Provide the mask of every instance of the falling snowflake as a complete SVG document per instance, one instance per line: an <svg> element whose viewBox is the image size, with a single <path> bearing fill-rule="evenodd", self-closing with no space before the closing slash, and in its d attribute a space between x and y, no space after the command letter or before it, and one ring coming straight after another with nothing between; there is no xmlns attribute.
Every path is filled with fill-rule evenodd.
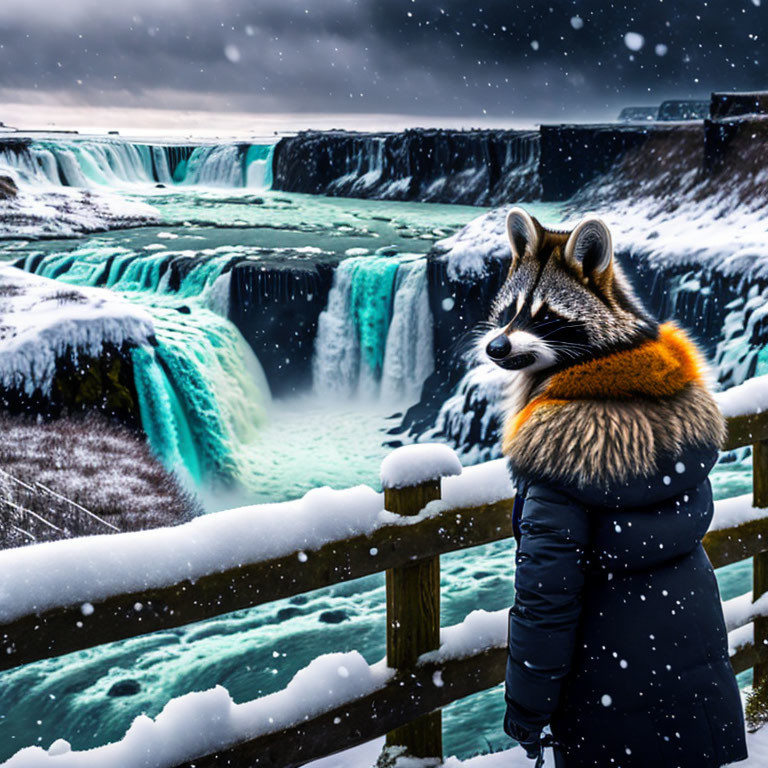
<svg viewBox="0 0 768 768"><path fill-rule="evenodd" d="M661 57L665 56L668 52L668 47L664 44L657 44L654 50L657 56Z"/></svg>
<svg viewBox="0 0 768 768"><path fill-rule="evenodd" d="M571 25L574 30L578 30L582 29L584 25L584 21L580 16L576 15L576 16L571 17L570 22Z"/></svg>
<svg viewBox="0 0 768 768"><path fill-rule="evenodd" d="M238 63L241 59L241 53L239 49L236 45L232 44L227 44L224 49L224 55L230 62L234 63Z"/></svg>
<svg viewBox="0 0 768 768"><path fill-rule="evenodd" d="M637 52L641 50L645 43L645 38L637 32L627 32L624 36L624 43L629 50Z"/></svg>

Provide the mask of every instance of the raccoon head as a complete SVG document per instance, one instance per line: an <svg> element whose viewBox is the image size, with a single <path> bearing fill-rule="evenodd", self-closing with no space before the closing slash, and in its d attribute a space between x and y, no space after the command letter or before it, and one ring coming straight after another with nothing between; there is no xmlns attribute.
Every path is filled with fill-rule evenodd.
<svg viewBox="0 0 768 768"><path fill-rule="evenodd" d="M520 208L514 208L507 214L506 227L512 253L512 261L508 276L493 305L490 320L494 328L482 338L481 347L488 359L503 369L528 373L553 371L657 336L657 323L646 311L636 296L618 264L614 261L611 235L603 220L590 216L584 219L570 232L548 230Z"/></svg>

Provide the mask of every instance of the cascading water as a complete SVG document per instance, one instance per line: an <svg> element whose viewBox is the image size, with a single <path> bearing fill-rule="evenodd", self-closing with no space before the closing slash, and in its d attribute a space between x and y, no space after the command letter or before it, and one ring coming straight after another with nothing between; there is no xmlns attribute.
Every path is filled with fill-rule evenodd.
<svg viewBox="0 0 768 768"><path fill-rule="evenodd" d="M250 188L266 190L271 189L273 182L273 161L275 145L250 145L247 150L244 161L245 173L245 186Z"/></svg>
<svg viewBox="0 0 768 768"><path fill-rule="evenodd" d="M381 379L381 396L386 400L411 403L418 400L424 382L434 369L433 334L433 320L429 304L426 258L400 264L397 273L392 316L388 332Z"/></svg>
<svg viewBox="0 0 768 768"><path fill-rule="evenodd" d="M421 386L432 369L432 318L428 303L425 260L401 261L394 257L381 256L365 257L346 258L337 268L325 311L320 315L313 362L313 382L315 393L322 395L360 395L410 403L418 397Z"/></svg>
<svg viewBox="0 0 768 768"><path fill-rule="evenodd" d="M0 168L15 175L23 185L61 185L80 188L122 187L129 185L194 185L215 187L269 189L272 182L272 157L274 146L266 144L235 144L192 146L150 145L119 140L76 139L68 140L15 141L11 144L0 143Z"/></svg>
<svg viewBox="0 0 768 768"><path fill-rule="evenodd" d="M144 306L153 316L157 339L157 347L133 349L132 358L142 424L154 451L166 465L196 486L218 480L249 486L255 474L249 447L265 420L270 391L256 356L231 322L205 307L207 289L215 283L228 259L224 257L204 258L184 276L177 291L170 290L167 277L172 256L166 253L140 255L124 249L84 248L69 253L27 257L24 267L45 276L80 285L103 285Z"/></svg>
<svg viewBox="0 0 768 768"><path fill-rule="evenodd" d="M725 386L735 386L754 376L760 376L768 373L768 356L765 345L768 326L768 291L760 285L752 285L744 290L745 296L734 299L725 307L728 311L723 325L722 338L717 347L715 360L720 380Z"/></svg>

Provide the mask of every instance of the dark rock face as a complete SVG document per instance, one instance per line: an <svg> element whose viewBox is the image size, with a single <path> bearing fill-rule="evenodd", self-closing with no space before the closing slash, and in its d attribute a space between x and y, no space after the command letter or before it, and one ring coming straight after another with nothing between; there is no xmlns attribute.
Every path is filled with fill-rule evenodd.
<svg viewBox="0 0 768 768"><path fill-rule="evenodd" d="M764 168L765 149L768 144L768 114L761 116L737 117L705 121L705 166L707 171L714 174L723 171L738 177L744 178L752 176Z"/></svg>
<svg viewBox="0 0 768 768"><path fill-rule="evenodd" d="M702 269L699 265L683 263L666 269L651 268L642 256L618 252L616 257L643 302L660 321L664 322L673 320L693 332L697 341L711 360L721 336L729 304L740 295L740 280L709 269ZM689 291L679 286L691 285Z"/></svg>
<svg viewBox="0 0 768 768"><path fill-rule="evenodd" d="M58 418L64 415L95 410L116 422L138 430L141 426L129 344L119 348L112 344L104 343L100 357L92 357L80 354L75 356L71 350L59 358L50 393L44 393L38 390L29 395L21 389L5 388L0 395L0 409L11 414L25 415L34 414L46 420Z"/></svg>
<svg viewBox="0 0 768 768"><path fill-rule="evenodd" d="M139 682L133 679L127 679L116 682L112 685L106 694L111 697L124 697L138 694L141 690L141 686Z"/></svg>
<svg viewBox="0 0 768 768"><path fill-rule="evenodd" d="M255 353L263 367L273 395L277 396L297 393L310 387L312 379L311 362L319 315L325 308L333 276L334 263L295 260L290 262L241 261L233 266L230 287L229 319L236 325Z"/></svg>
<svg viewBox="0 0 768 768"><path fill-rule="evenodd" d="M28 147L31 142L31 139L23 138L5 138L0 139L0 152L8 152L18 155L26 152Z"/></svg>
<svg viewBox="0 0 768 768"><path fill-rule="evenodd" d="M740 93L716 92L712 94L710 105L710 117L714 119L751 114L768 114L768 91L761 92L744 92Z"/></svg>
<svg viewBox="0 0 768 768"><path fill-rule="evenodd" d="M675 140L681 132L689 131L688 127L659 124L643 125L566 125L541 127L541 155L539 171L541 179L543 199L547 201L565 201L582 189L587 183L608 172L630 151L641 148L651 139L669 138ZM703 128L691 126L694 130L703 131Z"/></svg>
<svg viewBox="0 0 768 768"><path fill-rule="evenodd" d="M15 198L19 192L16 184L12 178L8 176L0 176L0 200L5 200Z"/></svg>
<svg viewBox="0 0 768 768"><path fill-rule="evenodd" d="M165 152L171 176L174 176L177 168L181 163L186 163L196 147L192 145L179 145L177 146L170 146L163 148ZM153 152L153 172L156 180L159 176L156 165L157 161Z"/></svg>
<svg viewBox="0 0 768 768"><path fill-rule="evenodd" d="M538 156L538 133L533 131L452 131L415 129L401 133L369 134L342 132L306 132L279 141L274 154L274 189L315 194L368 198L427 201L476 205L491 205L513 200L520 201L536 199L539 195L537 172Z"/></svg>

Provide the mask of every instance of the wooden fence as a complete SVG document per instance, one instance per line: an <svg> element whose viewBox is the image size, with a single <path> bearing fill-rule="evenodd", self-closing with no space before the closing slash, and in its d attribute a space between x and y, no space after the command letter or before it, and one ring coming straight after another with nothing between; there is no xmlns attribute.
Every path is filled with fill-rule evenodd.
<svg viewBox="0 0 768 768"><path fill-rule="evenodd" d="M300 766L312 760L384 735L388 745L403 745L416 757L442 757L441 707L499 684L504 678L506 647L488 648L462 658L436 661L419 658L440 645L440 555L512 537L512 497L479 506L445 509L411 525L389 524L378 528L372 533L325 544L296 568L299 549L291 554L155 589L114 596L93 604L95 610L84 616L82 603L28 615L0 627L0 670L114 641L176 627L386 570L387 628L387 663L396 673L382 688L285 729L276 730L185 763L190 768L212 768L216 766ZM753 445L754 506L767 509L766 517L707 533L703 543L715 569L751 557L754 562L753 602L768 590L768 413L729 418L727 449ZM416 486L385 490L385 508L399 515L412 516L441 495L440 479ZM731 661L737 673L753 667L756 681L768 676L768 617L755 617L754 642L740 648ZM433 685L434 675L439 672L442 685Z"/></svg>

